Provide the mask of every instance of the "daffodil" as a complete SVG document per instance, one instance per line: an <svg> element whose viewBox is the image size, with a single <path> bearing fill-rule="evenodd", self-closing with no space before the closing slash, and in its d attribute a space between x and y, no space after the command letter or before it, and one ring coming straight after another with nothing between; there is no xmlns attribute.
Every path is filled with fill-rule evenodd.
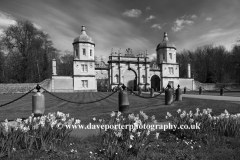
<svg viewBox="0 0 240 160"><path fill-rule="evenodd" d="M115 116L115 112L113 110L110 116L112 117Z"/></svg>
<svg viewBox="0 0 240 160"><path fill-rule="evenodd" d="M158 139L159 135L158 131L157 133L156 131L156 139Z"/></svg>
<svg viewBox="0 0 240 160"><path fill-rule="evenodd" d="M178 109L177 112L179 115L181 113L181 109Z"/></svg>
<svg viewBox="0 0 240 160"><path fill-rule="evenodd" d="M170 117L172 117L171 113L167 112L167 116Z"/></svg>
<svg viewBox="0 0 240 160"><path fill-rule="evenodd" d="M138 137L140 137L141 133L142 132L137 132Z"/></svg>
<svg viewBox="0 0 240 160"><path fill-rule="evenodd" d="M79 125L81 122L81 120L77 119L75 121L75 125Z"/></svg>
<svg viewBox="0 0 240 160"><path fill-rule="evenodd" d="M130 139L133 140L134 136L132 135L130 135Z"/></svg>
<svg viewBox="0 0 240 160"><path fill-rule="evenodd" d="M150 130L148 130L146 134L148 137L150 134Z"/></svg>

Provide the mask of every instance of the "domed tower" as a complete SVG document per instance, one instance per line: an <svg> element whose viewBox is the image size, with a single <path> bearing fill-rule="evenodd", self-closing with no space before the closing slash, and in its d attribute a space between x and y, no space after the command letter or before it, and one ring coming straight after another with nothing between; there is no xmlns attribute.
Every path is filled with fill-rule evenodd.
<svg viewBox="0 0 240 160"><path fill-rule="evenodd" d="M179 65L176 61L176 48L174 44L170 43L166 32L164 32L164 34L163 41L159 44L158 45L156 49L157 55L157 63L159 66L161 70L161 79L162 77L161 86L165 89L168 83L173 87L176 88L179 83Z"/></svg>
<svg viewBox="0 0 240 160"><path fill-rule="evenodd" d="M83 91L95 91L97 90L95 74L95 67L94 52L95 44L91 37L87 35L85 26L82 26L81 33L79 36L74 39L73 46L73 51L74 56L73 65L73 80L74 90Z"/></svg>

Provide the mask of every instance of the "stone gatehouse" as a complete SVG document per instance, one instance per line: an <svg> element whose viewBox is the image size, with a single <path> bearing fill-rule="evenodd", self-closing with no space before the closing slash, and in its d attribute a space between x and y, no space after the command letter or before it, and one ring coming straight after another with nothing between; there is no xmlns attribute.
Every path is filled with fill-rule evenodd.
<svg viewBox="0 0 240 160"><path fill-rule="evenodd" d="M169 83L172 87L177 88L178 83L182 87L186 87L190 89L195 89L194 80L191 77L190 65L188 68L188 78L179 78L179 65L176 61L176 48L174 44L170 43L166 31L164 34L162 42L158 44L156 48L157 57L157 62L150 66L150 61L147 52L136 55L135 56L130 48L126 49L125 54L121 53L111 52L107 63L102 60L98 61L95 57L95 43L91 37L87 35L85 26L82 26L81 33L79 36L74 39L73 44L74 57L73 64L73 76L58 76L56 68L56 60L52 61L53 71L51 85L52 92L88 92L105 91L110 90L119 85L125 84L127 86L137 91L140 86L143 90L151 88L154 88L155 91L159 91L166 87Z"/></svg>

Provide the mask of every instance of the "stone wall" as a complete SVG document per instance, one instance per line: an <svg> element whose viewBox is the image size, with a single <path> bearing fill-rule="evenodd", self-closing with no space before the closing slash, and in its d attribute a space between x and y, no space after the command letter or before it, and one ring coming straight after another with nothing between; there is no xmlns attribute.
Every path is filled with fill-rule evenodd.
<svg viewBox="0 0 240 160"><path fill-rule="evenodd" d="M36 87L37 84L38 84L42 87L49 91L51 91L51 79L47 79L39 83L4 83L0 83L0 94L6 94L21 93L25 93L32 89Z"/></svg>
<svg viewBox="0 0 240 160"><path fill-rule="evenodd" d="M52 86L51 91L54 92L73 92L73 78L69 76L52 76L52 83L51 88Z"/></svg>
<svg viewBox="0 0 240 160"><path fill-rule="evenodd" d="M179 82L180 88L184 89L183 88L185 87L189 90L195 90L194 79L188 78L179 78Z"/></svg>
<svg viewBox="0 0 240 160"><path fill-rule="evenodd" d="M223 85L226 89L233 90L240 90L240 84L238 83L201 83L197 81L194 81L194 83L197 90L200 86L202 87L206 90L215 90L221 88Z"/></svg>

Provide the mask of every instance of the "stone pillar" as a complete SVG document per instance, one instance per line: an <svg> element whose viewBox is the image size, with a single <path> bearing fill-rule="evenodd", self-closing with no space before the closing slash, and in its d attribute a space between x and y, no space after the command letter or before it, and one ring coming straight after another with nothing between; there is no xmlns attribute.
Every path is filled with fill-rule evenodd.
<svg viewBox="0 0 240 160"><path fill-rule="evenodd" d="M191 68L189 63L188 66L188 73L187 77L190 78L191 78Z"/></svg>
<svg viewBox="0 0 240 160"><path fill-rule="evenodd" d="M138 67L138 87L140 87L141 79L141 72L140 71L141 67Z"/></svg>
<svg viewBox="0 0 240 160"><path fill-rule="evenodd" d="M52 61L52 75L57 75L56 68L56 60L54 58Z"/></svg>
<svg viewBox="0 0 240 160"><path fill-rule="evenodd" d="M124 113L128 112L129 108L129 105L128 94L126 90L126 86L125 88L124 84L120 90L119 95L119 101L118 99L119 103L119 111Z"/></svg>
<svg viewBox="0 0 240 160"><path fill-rule="evenodd" d="M45 110L45 97L40 91L41 88L38 84L36 88L37 89L37 93L36 94L32 96L32 112L34 115L34 117L38 117L43 115Z"/></svg>
<svg viewBox="0 0 240 160"><path fill-rule="evenodd" d="M119 70L119 84L121 84L121 67L119 62L119 68L118 66Z"/></svg>
<svg viewBox="0 0 240 160"><path fill-rule="evenodd" d="M121 72L120 59L121 58L119 54L118 59L118 65L119 75L118 73L119 77L118 75L119 81L118 85L119 84L121 84Z"/></svg>
<svg viewBox="0 0 240 160"><path fill-rule="evenodd" d="M111 69L110 67L111 71L111 84L110 82L111 86L110 84L110 89L112 89L113 83L113 67L114 69L112 62L111 64Z"/></svg>

